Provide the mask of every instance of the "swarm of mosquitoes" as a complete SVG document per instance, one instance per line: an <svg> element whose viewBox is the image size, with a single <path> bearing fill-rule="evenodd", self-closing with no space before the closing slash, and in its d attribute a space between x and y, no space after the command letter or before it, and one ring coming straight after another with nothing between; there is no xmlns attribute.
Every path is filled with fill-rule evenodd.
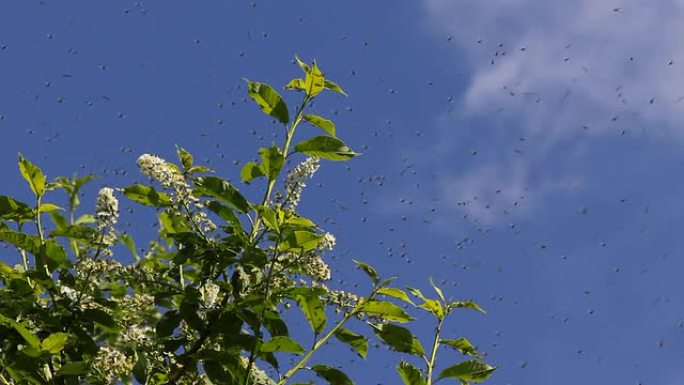
<svg viewBox="0 0 684 385"><path fill-rule="evenodd" d="M381 268L388 265L406 284L425 286L410 273L416 269L434 274L437 281L456 297L466 291L490 311L485 323L494 329L479 330L480 349L503 368L494 383L507 383L506 376L535 385L531 370L541 370L525 348L506 345L517 343L516 328L527 322L540 329L539 339L558 337L553 353L573 361L573 368L600 367L606 362L620 362L621 357L611 357L604 345L573 336L584 333L610 335L611 328L598 303L623 300L619 288L631 285L654 285L649 273L670 261L666 245L637 261L621 259L612 248L621 234L607 229L594 218L607 212L633 212L640 223L639 239L653 239L650 210L656 204L642 200L633 190L602 201L577 193L579 187L570 182L561 187L575 203L557 209L565 220L585 229L577 234L590 234L576 248L568 248L553 232L529 230L531 219L539 220L545 213L535 211L534 195L528 186L506 187L507 175L499 175L502 184L484 190L456 188L460 195L446 194L444 164L454 164L452 179L493 159L536 162L534 146L545 146L533 133L512 135L505 145L491 146L493 139L467 133L481 129L457 123L441 129L428 115L407 123L402 109L427 94L437 101L432 113L455 116L462 107L463 85L470 75L464 71L447 76L427 73L410 73L411 81L365 70L361 63L383 42L381 34L364 36L351 29L323 33L331 46L356 55L329 65L326 74L351 90L350 97L320 104L320 113L339 122L338 126L353 132L361 157L345 165L325 164L304 193L321 205L310 213L323 227L337 234L340 247L331 257L337 287L357 287L356 274L349 271L349 259L362 256ZM75 130L110 128L96 136L102 138L120 131L154 137L168 148L174 148L175 130L193 133L196 156L209 166L236 176L246 160L232 154L239 144L225 139L234 136L265 147L282 137L274 122L260 121L240 80L244 75L224 66L225 73L200 68L202 57L217 57L245 68L276 45L288 44L281 35L290 25L315 26L312 15L303 14L263 30L246 28L241 36L232 38L230 45L216 43L221 37L201 28L169 43L173 53L150 49L168 37L161 34L137 41L113 38L116 45L135 47L110 54L92 54L92 46L79 31L88 15L75 14L54 25L26 26L15 41L11 34L0 37L0 63L23 53L20 44L30 44L33 51L42 53L40 72L21 73L21 68L4 68L23 78L24 89L12 96L19 102L0 104L0 128L25 137L17 139L42 149L42 164L59 163L66 141L76 138ZM221 83L223 91L199 98L205 105L192 104L184 114L200 116L198 127L180 127L173 120L175 106L134 106L125 99L137 90L132 83L123 92L117 83L129 77L154 77L171 54L174 60L196 59L188 70ZM120 139L87 144L78 172L99 174L101 184L123 185L127 182L144 182L134 168L136 156L150 149L133 138L127 142ZM490 110L492 116L524 103L555 110L574 102L572 87L565 90L529 89L523 80L498 85L503 97ZM485 53L477 66L496 66L540 48L532 44L512 45L490 37L471 36L467 48L457 45L465 37L450 35L437 39L440 51L464 49ZM511 290L551 271L567 271L564 284L569 305L544 303L532 297L533 290ZM634 95L622 84L613 84L614 99L636 111L663 103L669 108L681 108L684 95ZM579 138L587 138L598 130L613 130L616 140L633 134L624 123L635 116L607 111L602 121L579 122L575 128ZM629 348L655 355L671 347L666 338L683 338L684 313L678 318L658 321L662 332L649 345L640 340ZM135 1L122 9L111 24L126 28L129 23L159 23L157 9L166 5ZM572 40L563 45L555 70L592 75L591 61L574 59L575 47ZM663 311L677 305L663 292L628 317ZM123 204L123 231L135 232L136 205ZM249 0L241 10L243 18L256 18L270 6ZM633 383L646 384L646 371L639 371L640 362L621 362L635 373ZM459 143L433 143L444 128L457 132ZM372 94L384 108L376 116L372 106L359 104L363 94ZM583 267L599 270L600 281L581 280ZM359 249L352 238L361 231L375 239ZM39 1L37 13L49 8L70 7L53 1ZM678 66L676 58L661 57L663 73ZM625 53L624 65L639 66L639 53ZM144 113L155 117L156 127L144 127L138 122ZM619 18L631 10L607 7L606 11ZM250 123L235 122L235 115L250 114ZM468 333L458 321L448 332ZM527 334L530 345L548 343ZM113 163L102 158L99 152L118 159ZM557 223L545 223L543 227L550 230ZM601 260L586 261L588 254Z"/></svg>

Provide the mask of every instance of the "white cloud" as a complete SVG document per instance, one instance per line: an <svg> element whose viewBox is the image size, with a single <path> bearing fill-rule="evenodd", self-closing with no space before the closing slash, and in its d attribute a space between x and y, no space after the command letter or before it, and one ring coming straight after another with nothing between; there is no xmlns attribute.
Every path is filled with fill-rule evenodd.
<svg viewBox="0 0 684 385"><path fill-rule="evenodd" d="M454 60L465 60L470 70L470 82L462 97L460 109L465 117L485 117L491 121L504 121L521 128L521 132L535 143L518 161L507 155L491 159L455 183L445 182L445 196L467 189L469 194L480 195L490 193L504 181L513 195L526 186L539 197L550 188L544 186L563 184L530 178L534 170L543 166L560 146L577 146L572 140L580 132L584 135L615 135L621 132L652 137L684 139L684 38L684 0L573 0L425 0L426 24L441 38L448 35L459 48ZM555 175L559 180L571 176ZM461 183L472 183L467 188Z"/></svg>

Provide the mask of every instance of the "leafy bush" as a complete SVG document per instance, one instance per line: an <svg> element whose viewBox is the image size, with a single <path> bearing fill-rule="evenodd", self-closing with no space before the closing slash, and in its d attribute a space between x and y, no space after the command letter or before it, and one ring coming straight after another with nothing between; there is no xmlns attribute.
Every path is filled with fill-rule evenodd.
<svg viewBox="0 0 684 385"><path fill-rule="evenodd" d="M315 62L309 65L296 58L305 76L293 80L284 88L300 92L301 100L293 112L272 86L247 80L249 95L263 112L284 125L284 144L258 150L260 161L246 163L240 175L244 183L264 182L266 191L259 201L250 201L232 184L193 162L193 155L178 147L178 165L147 153L138 158L138 167L153 185L136 184L123 188L101 188L95 202L95 213L76 216L81 188L94 177L56 178L51 182L35 164L19 155L19 170L36 198L30 205L8 196L0 196L0 241L16 248L22 263L12 267L0 261L0 381L4 384L101 384L124 383L161 384L287 384L303 370L313 372L332 385L354 384L342 370L327 364L312 364L316 352L329 340L350 346L363 359L368 351L368 337L351 330L350 326L367 324L378 339L413 362L402 360L396 369L406 385L430 384L443 378L460 380L461 384L484 381L493 371L467 339L443 339L442 330L446 317L457 308L483 310L472 301L450 301L431 280L437 298L427 298L419 289L393 287L393 278L383 279L370 265L355 261L371 280L372 289L364 295L327 288L331 272L323 256L334 247L336 238L296 211L304 186L323 160L346 161L357 155L338 138L334 122L307 112L313 100L326 89L344 95L343 89L325 77ZM160 230L143 255L139 255L131 236L116 230L121 195L142 205L156 207ZM413 321L406 308L418 308L434 315L437 324L429 352L405 325ZM311 327L314 342L308 350L290 336L287 317L282 317L291 304L299 307ZM471 358L434 374L439 346L454 348ZM304 122L322 129L321 134L293 144L298 127ZM136 259L126 266L112 257L125 244ZM48 200L56 189L67 193L66 210ZM285 162L298 155L306 158L284 174ZM282 367L283 357L294 358L290 367ZM424 371L414 365L422 362Z"/></svg>

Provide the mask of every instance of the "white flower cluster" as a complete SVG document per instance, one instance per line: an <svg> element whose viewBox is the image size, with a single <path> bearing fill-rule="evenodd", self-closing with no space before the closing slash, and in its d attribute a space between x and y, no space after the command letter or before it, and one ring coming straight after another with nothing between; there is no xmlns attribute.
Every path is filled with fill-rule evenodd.
<svg viewBox="0 0 684 385"><path fill-rule="evenodd" d="M119 215L119 203L117 199L114 195L114 189L107 187L103 187L99 192L96 199L96 217L98 228L102 229L107 227L114 226L117 222Z"/></svg>
<svg viewBox="0 0 684 385"><path fill-rule="evenodd" d="M356 306L359 299L357 295L353 293L340 290L329 290L329 294L327 298L326 297L326 302L336 305L338 309L343 308L352 308Z"/></svg>
<svg viewBox="0 0 684 385"><path fill-rule="evenodd" d="M176 173L168 164L165 160L157 156L150 154L143 154L138 158L137 163L141 173L160 183L165 188L177 187L176 185L185 183L181 176Z"/></svg>
<svg viewBox="0 0 684 385"><path fill-rule="evenodd" d="M102 232L102 239L98 239L97 241L105 245L113 245L116 241L116 233L114 227L118 220L119 216L119 203L117 199L114 195L114 189L107 187L103 187L98 193L96 200L95 210L96 212L95 218L96 218L97 229ZM106 248L102 252L107 255L111 255L111 250Z"/></svg>
<svg viewBox="0 0 684 385"><path fill-rule="evenodd" d="M191 220L199 226L206 232L211 232L215 230L216 226L202 209L204 209L200 203L199 199L192 194L192 190L184 178L175 168L162 158L151 154L143 154L138 158L137 163L141 173L160 183L162 187L173 190L175 194L172 197L175 201L189 209L189 206L193 206L197 211L191 214Z"/></svg>
<svg viewBox="0 0 684 385"><path fill-rule="evenodd" d="M101 346L90 368L90 373L99 379L104 380L105 383L114 384L120 376L122 374L128 374L132 370L134 365L132 359L126 356L121 350L107 346Z"/></svg>
<svg viewBox="0 0 684 385"><path fill-rule="evenodd" d="M309 277L315 282L321 282L331 280L331 271L329 265L323 260L322 256L326 250L333 250L337 239L330 233L326 233L321 241L315 249L302 253L285 253L278 256L278 259L274 268L277 270L288 270L293 273L298 274L303 274ZM286 279L283 283L289 283Z"/></svg>
<svg viewBox="0 0 684 385"><path fill-rule="evenodd" d="M312 250L304 253L287 253L279 255L278 259L273 268L277 270L287 270L296 274L303 274L309 277L314 281L326 281L331 279L331 272L329 266L324 262L322 258L316 250Z"/></svg>
<svg viewBox="0 0 684 385"><path fill-rule="evenodd" d="M320 166L319 158L315 157L309 157L293 168L288 174L285 183L285 187L287 208L293 210L296 208L300 201L303 188L306 187L305 181L313 176Z"/></svg>
<svg viewBox="0 0 684 385"><path fill-rule="evenodd" d="M317 247L321 250L333 250L335 246L336 242L336 239L334 235L330 233L325 233L323 238L321 242Z"/></svg>
<svg viewBox="0 0 684 385"><path fill-rule="evenodd" d="M217 302L218 296L220 289L220 287L212 281L208 281L200 290L203 296L203 300L205 308L213 308Z"/></svg>
<svg viewBox="0 0 684 385"><path fill-rule="evenodd" d="M121 335L121 339L124 343L128 345L130 344L140 346L148 345L152 341L149 336L152 330L149 326L134 324L128 327Z"/></svg>

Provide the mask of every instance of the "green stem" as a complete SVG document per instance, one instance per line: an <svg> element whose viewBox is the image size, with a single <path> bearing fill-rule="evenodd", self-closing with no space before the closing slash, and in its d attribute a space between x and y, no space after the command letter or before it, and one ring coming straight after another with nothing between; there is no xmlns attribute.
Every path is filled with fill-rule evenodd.
<svg viewBox="0 0 684 385"><path fill-rule="evenodd" d="M295 374L299 370L303 368L314 353L324 345L347 321L357 315L365 302L373 300L376 296L381 287L375 286L367 299L359 301L359 303L355 306L353 310L348 313L327 333L319 340L314 345L311 350L296 363L278 382L277 385L282 385L286 384L287 380Z"/></svg>
<svg viewBox="0 0 684 385"><path fill-rule="evenodd" d="M41 213L40 208L42 201L42 196L38 196L37 198L36 215L36 221L37 231L41 241L41 244L44 240L44 236L41 221Z"/></svg>
<svg viewBox="0 0 684 385"><path fill-rule="evenodd" d="M289 130L287 130L285 141L282 150L283 159L287 157L294 134L299 124L303 118L303 111L310 98L306 95L297 111L296 116ZM269 182L264 197L261 204L262 206L267 204L274 189L277 178L275 178ZM262 219L258 213L256 218L249 237L250 242L253 242L260 228Z"/></svg>
<svg viewBox="0 0 684 385"><path fill-rule="evenodd" d="M5 378L3 374L0 373L0 382L4 385L11 385L11 383Z"/></svg>
<svg viewBox="0 0 684 385"><path fill-rule="evenodd" d="M439 319L439 321L435 331L434 341L433 342L433 346L430 359L429 360L427 370L427 385L432 385L432 377L435 363L437 354L437 351L440 344L439 340L442 327L443 323L443 319Z"/></svg>
<svg viewBox="0 0 684 385"><path fill-rule="evenodd" d="M18 248L22 257L22 260L25 273L27 270L28 272L28 257L27 259L26 251L22 248ZM22 232L23 224L21 223L19 223L17 228L19 232Z"/></svg>
<svg viewBox="0 0 684 385"><path fill-rule="evenodd" d="M322 338L316 342L310 351L304 356L278 381L277 385L282 385L286 384L287 380L295 374L298 370L302 369L314 353L328 341L345 323L357 313L356 310L348 313L326 334Z"/></svg>

